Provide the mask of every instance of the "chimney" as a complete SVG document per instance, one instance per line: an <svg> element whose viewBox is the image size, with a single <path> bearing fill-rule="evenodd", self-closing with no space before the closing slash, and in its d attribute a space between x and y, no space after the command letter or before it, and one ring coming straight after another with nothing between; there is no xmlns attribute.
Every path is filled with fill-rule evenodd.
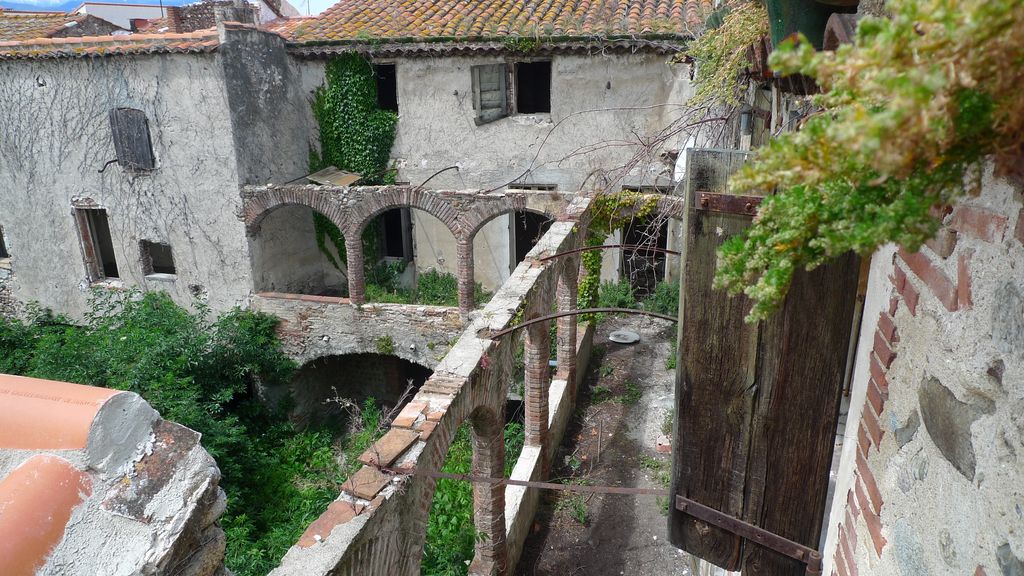
<svg viewBox="0 0 1024 576"><path fill-rule="evenodd" d="M165 8L167 25L168 27L167 33L180 33L184 32L182 22L182 8L177 6L170 6Z"/></svg>

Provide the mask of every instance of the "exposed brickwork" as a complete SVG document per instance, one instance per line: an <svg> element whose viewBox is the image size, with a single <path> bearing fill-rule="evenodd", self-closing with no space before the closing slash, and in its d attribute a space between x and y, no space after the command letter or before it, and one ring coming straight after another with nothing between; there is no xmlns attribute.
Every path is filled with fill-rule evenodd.
<svg viewBox="0 0 1024 576"><path fill-rule="evenodd" d="M952 311L957 310L957 288L953 281L933 262L929 256L921 252L911 253L901 248L899 254L910 270L927 286L929 290L947 310Z"/></svg>
<svg viewBox="0 0 1024 576"><path fill-rule="evenodd" d="M472 311L475 306L475 296L474 292L475 284L474 268L473 245L472 239L459 239L456 244L457 256L457 270L458 290L459 310L465 313Z"/></svg>
<svg viewBox="0 0 1024 576"><path fill-rule="evenodd" d="M949 227L961 234L989 242L1001 242L1008 224L1008 217L1004 215L982 208L966 205L960 205L954 210Z"/></svg>

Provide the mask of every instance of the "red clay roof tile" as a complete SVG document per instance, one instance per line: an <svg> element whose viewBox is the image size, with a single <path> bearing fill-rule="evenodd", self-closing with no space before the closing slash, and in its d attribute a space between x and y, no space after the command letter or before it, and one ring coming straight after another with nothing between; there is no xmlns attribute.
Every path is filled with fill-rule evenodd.
<svg viewBox="0 0 1024 576"><path fill-rule="evenodd" d="M0 374L0 448L41 450L85 448L93 420L101 406L120 391L45 380Z"/></svg>
<svg viewBox="0 0 1024 576"><path fill-rule="evenodd" d="M490 38L501 36L588 36L597 31L607 36L687 35L687 20L696 19L686 10L689 3L695 10L711 0L586 0L579 2L553 2L549 0L473 0L469 1L437 0L341 0L319 16L294 25L283 26L277 31L292 40L305 43L391 39Z"/></svg>
<svg viewBox="0 0 1024 576"><path fill-rule="evenodd" d="M31 576L42 566L53 549L61 540L74 508L90 495L92 483L89 475L76 469L71 463L59 457L47 455L36 455L24 462L0 482L0 555L5 576Z"/></svg>

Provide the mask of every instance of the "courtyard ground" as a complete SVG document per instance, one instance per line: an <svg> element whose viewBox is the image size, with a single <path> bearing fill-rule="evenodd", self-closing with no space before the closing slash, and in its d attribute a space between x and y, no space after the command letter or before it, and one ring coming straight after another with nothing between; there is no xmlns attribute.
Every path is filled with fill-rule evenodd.
<svg viewBox="0 0 1024 576"><path fill-rule="evenodd" d="M598 326L594 341L595 351L585 383L579 392L577 410L554 461L552 476L557 482L667 489L671 465L670 455L656 452L656 440L669 429L673 402L675 371L666 368L676 330L675 323L639 316L609 318ZM554 493L544 492L532 532L526 543L515 574L522 576L623 575L638 576L691 576L690 557L667 543L667 498L645 495ZM641 341L629 346L608 341L609 333L623 328L639 333Z"/></svg>

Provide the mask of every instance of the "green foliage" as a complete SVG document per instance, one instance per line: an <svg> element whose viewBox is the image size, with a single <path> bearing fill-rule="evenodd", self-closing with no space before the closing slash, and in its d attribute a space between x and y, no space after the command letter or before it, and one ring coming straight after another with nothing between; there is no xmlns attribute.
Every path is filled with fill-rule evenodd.
<svg viewBox="0 0 1024 576"><path fill-rule="evenodd" d="M344 170L361 174L364 184L386 184L394 182L394 174L388 167L390 152L394 142L397 114L378 108L376 79L371 65L361 55L346 54L329 61L325 71L325 84L314 91L313 112L319 128L320 152L310 150L310 170L315 171L332 165ZM314 225L318 248L338 270L345 271L346 252L344 240L338 227L322 214L314 213ZM380 219L376 219L365 228L362 239L368 278L380 252ZM328 241L332 244L340 257L340 263L326 247Z"/></svg>
<svg viewBox="0 0 1024 576"><path fill-rule="evenodd" d="M255 398L253 389L257 382L265 386L287 385L295 366L282 352L274 331L276 317L235 309L212 321L202 304L194 315L179 307L165 293L118 292L99 290L92 292L90 309L82 326L32 307L28 324L0 319L0 371L133 391L144 397L163 417L201 432L203 446L217 459L229 505L222 522L228 535L227 566L238 575L263 575L276 565L308 524L320 514L338 493L344 474L333 458L331 433L317 430L297 431L283 415L272 413Z"/></svg>
<svg viewBox="0 0 1024 576"><path fill-rule="evenodd" d="M666 359L665 364L665 369L670 370L676 369L677 365L678 347L678 336L671 341L670 355Z"/></svg>
<svg viewBox="0 0 1024 576"><path fill-rule="evenodd" d="M747 0L727 13L721 26L708 30L688 45L686 55L696 61L697 69L694 81L695 92L689 103L693 107L718 104L735 105L740 103L741 88L737 81L750 65L749 47L757 42L768 32L768 14L761 2Z"/></svg>
<svg viewBox="0 0 1024 576"><path fill-rule="evenodd" d="M623 395L619 397L619 402L625 405L634 405L638 403L642 396L642 390L639 385L633 382L626 382L625 385L626 390Z"/></svg>
<svg viewBox="0 0 1024 576"><path fill-rule="evenodd" d="M512 52L529 53L535 51L539 46L539 40L533 37L515 36L507 36L503 39L503 43L507 51Z"/></svg>
<svg viewBox="0 0 1024 576"><path fill-rule="evenodd" d="M326 83L314 92L313 112L319 126L320 148L319 167L332 165L344 170L361 174L366 184L392 183L395 175L387 169L390 153L394 140L397 114L378 108L376 83L372 66L360 54L348 53L337 57L328 62L325 71Z"/></svg>
<svg viewBox="0 0 1024 576"><path fill-rule="evenodd" d="M313 214L314 222L314 232L318 248L321 252L335 268L345 273L347 269L347 255L346 248L343 236L340 230L329 218L314 210ZM327 248L327 241L332 245L337 252L338 258Z"/></svg>
<svg viewBox="0 0 1024 576"><path fill-rule="evenodd" d="M455 276L441 273L432 269L419 275L417 279L417 299L421 304L448 306L458 306L458 282Z"/></svg>
<svg viewBox="0 0 1024 576"><path fill-rule="evenodd" d="M634 219L642 219L653 213L657 206L657 198L653 195L647 195L634 190L624 190L614 193L603 193L596 196L590 205L591 220L586 241L587 246L600 246L612 232L621 228ZM579 278L577 302L580 308L590 308L597 307L601 289L600 276L602 255L601 251L595 250L581 253L581 261L585 273ZM580 315L581 321L595 320L592 315Z"/></svg>
<svg viewBox="0 0 1024 576"><path fill-rule="evenodd" d="M430 512L423 557L421 565L421 573L426 576L464 576L468 571L468 563L472 560L476 540L491 537L475 530L473 523L473 500L471 483L459 480L439 479ZM472 444L470 426L465 424L457 430L442 471L454 474L470 474L472 463ZM511 423L506 425L504 432L506 457L505 476L509 475L525 441L525 431L521 424Z"/></svg>
<svg viewBox="0 0 1024 576"><path fill-rule="evenodd" d="M656 283L655 291L642 301L643 309L652 312L673 316L677 316L679 312L679 299L680 285L678 281L674 282L663 282Z"/></svg>
<svg viewBox="0 0 1024 576"><path fill-rule="evenodd" d="M604 308L623 308L632 309L637 308L637 303L629 279L623 279L617 282L608 281L601 283L597 304L597 307Z"/></svg>
<svg viewBox="0 0 1024 576"><path fill-rule="evenodd" d="M613 397L610 388L602 385L596 385L591 388L591 404L599 404L611 400Z"/></svg>
<svg viewBox="0 0 1024 576"><path fill-rule="evenodd" d="M376 341L376 348L379 354L386 355L390 355L394 353L394 341L390 335L379 337Z"/></svg>
<svg viewBox="0 0 1024 576"><path fill-rule="evenodd" d="M939 226L931 211L980 187L981 163L986 155L994 154L997 167L1011 168L1024 147L1024 93L1018 86L1024 48L1024 4L1016 0L891 0L887 5L892 19L866 17L860 21L855 43L830 52L816 53L805 39L780 45L771 59L772 67L785 73L803 73L815 78L824 91L814 99L821 110L805 123L801 131L784 135L759 152L755 159L732 178L732 187L738 191L779 192L764 201L753 226L721 247L715 285L749 295L755 302L747 321L763 319L782 302L796 270L814 268L851 250L866 255L890 241L915 251Z"/></svg>

